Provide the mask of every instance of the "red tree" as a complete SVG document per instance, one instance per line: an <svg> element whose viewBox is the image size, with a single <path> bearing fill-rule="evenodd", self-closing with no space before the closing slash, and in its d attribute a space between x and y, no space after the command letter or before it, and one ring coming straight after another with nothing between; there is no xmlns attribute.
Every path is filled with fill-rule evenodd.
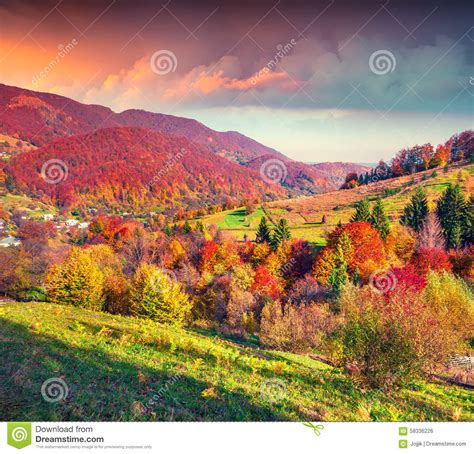
<svg viewBox="0 0 474 454"><path fill-rule="evenodd" d="M411 262L417 272L425 277L429 271L441 271L445 270L448 271L452 269L452 265L447 254L444 250L437 248L422 247L412 256Z"/></svg>
<svg viewBox="0 0 474 454"><path fill-rule="evenodd" d="M352 246L352 253L348 265L350 270L354 271L370 260L375 264L382 264L385 259L385 252L382 240L378 231L367 222L357 221L338 227L329 235L328 244L331 248L334 248L340 235L344 232L349 236Z"/></svg>
<svg viewBox="0 0 474 454"><path fill-rule="evenodd" d="M212 265L215 260L216 255L218 251L218 246L213 240L205 241L203 248L201 250L201 256L200 261L199 268L201 272L210 271Z"/></svg>

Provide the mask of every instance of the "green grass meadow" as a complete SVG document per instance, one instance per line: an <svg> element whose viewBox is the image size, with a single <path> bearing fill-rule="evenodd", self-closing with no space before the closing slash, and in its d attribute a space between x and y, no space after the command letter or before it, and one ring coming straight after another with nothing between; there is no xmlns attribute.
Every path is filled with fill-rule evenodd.
<svg viewBox="0 0 474 454"><path fill-rule="evenodd" d="M171 328L151 321L93 312L78 308L41 303L0 302L0 321L1 387L0 414L2 420L43 421L275 421L300 421L311 420L336 421L421 421L474 420L472 391L442 382L416 381L404 390L366 391L357 387L343 371L306 356L256 349L256 338L245 342L217 337L214 332ZM67 398L56 402L48 402L42 398L41 387L44 381L59 376L68 386Z"/></svg>

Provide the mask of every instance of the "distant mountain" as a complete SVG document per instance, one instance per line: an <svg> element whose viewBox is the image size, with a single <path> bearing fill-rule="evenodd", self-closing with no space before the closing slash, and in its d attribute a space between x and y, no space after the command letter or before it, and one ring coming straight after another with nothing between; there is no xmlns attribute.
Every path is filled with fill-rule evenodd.
<svg viewBox="0 0 474 454"><path fill-rule="evenodd" d="M329 173L322 172L310 165L300 162L288 160L277 160L273 166L273 173L278 176L281 176L280 181L282 186L286 188L290 196L305 195L310 195L325 192L336 189L336 186L332 183ZM270 155L263 155L246 163L245 166L255 170L265 169L266 163L271 163L274 158ZM268 173L272 172L270 165Z"/></svg>
<svg viewBox="0 0 474 454"><path fill-rule="evenodd" d="M321 163L311 164L311 167L316 170L320 174L321 178L327 177L330 182L337 188L338 188L344 183L346 175L353 172L359 174L367 172L373 169L373 167L368 165L352 163L342 162L323 162Z"/></svg>
<svg viewBox="0 0 474 454"><path fill-rule="evenodd" d="M87 105L59 95L38 92L0 84L0 133L15 134L35 145L40 146L60 138L94 131L98 129L123 126L147 128L162 133L180 136L206 147L217 154L239 163L244 163L259 156L268 154L283 160L289 159L275 150L265 146L237 132L216 132L196 120L140 110L128 110L117 114L109 108L97 105Z"/></svg>
<svg viewBox="0 0 474 454"><path fill-rule="evenodd" d="M128 209L140 209L164 206L195 208L224 204L230 198L237 200L260 197L273 199L285 196L285 191L279 184L267 184L256 171L243 167L213 153L207 149L188 140L140 128L119 127L102 129L88 134L60 139L29 153L20 153L11 158L4 170L15 190L36 197L51 199L61 207L86 207Z"/></svg>
<svg viewBox="0 0 474 454"><path fill-rule="evenodd" d="M243 166L240 170L242 181L235 185L236 190L230 196L240 193L250 194L254 192L265 193L279 197L315 194L339 188L349 168L360 172L364 167L345 163L309 164L293 161L277 151L234 131L222 132L215 131L195 120L140 110L128 110L117 114L107 107L96 105L87 105L59 95L38 92L0 84L0 134L5 134L26 141L35 146L41 147L33 160L38 165L37 156L50 156L50 150L61 156L61 147L70 147L76 152L90 156L94 151L65 138L87 134L87 142L92 148L97 145L93 140L98 140L101 149L100 139L90 140L92 132L110 128L141 128L163 134L160 140L174 141L170 137L181 137L187 140L187 146L202 154L205 160L210 159L216 164L222 165L226 160ZM241 192L240 186L244 184L250 185L272 159L284 164L284 178L268 184L268 180L261 178L254 191L250 189ZM114 146L126 149L131 146L129 138L125 133L124 144L117 142L119 135L115 136ZM134 169L133 172L147 174L148 169L145 164L142 170ZM16 168L14 163L24 160L27 165L28 158L22 157L12 163L12 171ZM124 172L127 173L127 160L119 164ZM218 199L220 195L205 194L204 198ZM108 159L103 149L99 159ZM64 198L64 186L57 197ZM43 190L50 195L52 188L48 187ZM142 148L147 149L146 143ZM232 172L238 172L233 168Z"/></svg>

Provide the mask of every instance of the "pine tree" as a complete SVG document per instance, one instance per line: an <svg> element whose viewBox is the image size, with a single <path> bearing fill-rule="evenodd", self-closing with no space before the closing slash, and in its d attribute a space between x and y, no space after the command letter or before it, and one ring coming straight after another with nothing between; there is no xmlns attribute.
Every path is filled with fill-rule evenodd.
<svg viewBox="0 0 474 454"><path fill-rule="evenodd" d="M188 221L189 220L186 220L183 226L183 233L187 234L191 232L192 230L190 225Z"/></svg>
<svg viewBox="0 0 474 454"><path fill-rule="evenodd" d="M437 213L446 242L446 247L459 249L467 239L472 235L471 231L472 227L472 217L470 214L470 204L467 204L461 186L457 183L455 186L449 185L437 203Z"/></svg>
<svg viewBox="0 0 474 454"><path fill-rule="evenodd" d="M169 237L172 235L172 230L170 226L168 225L170 224L166 224L164 228L163 229L164 234Z"/></svg>
<svg viewBox="0 0 474 454"><path fill-rule="evenodd" d="M390 224L387 216L381 199L379 198L376 202L374 207L372 211L370 222L374 227L379 232L382 239L386 238L390 230Z"/></svg>
<svg viewBox="0 0 474 454"><path fill-rule="evenodd" d="M468 202L467 200L463 226L463 241L465 245L469 245L474 243L474 195L471 195Z"/></svg>
<svg viewBox="0 0 474 454"><path fill-rule="evenodd" d="M428 202L424 191L422 188L418 188L415 192L411 199L409 204L405 207L404 212L400 221L403 224L412 228L416 231L419 231L429 212L428 206Z"/></svg>
<svg viewBox="0 0 474 454"><path fill-rule="evenodd" d="M370 210L370 206L369 201L367 197L366 197L356 204L356 211L352 217L351 222L361 221L370 222L371 215Z"/></svg>
<svg viewBox="0 0 474 454"><path fill-rule="evenodd" d="M256 243L266 243L270 244L271 240L271 232L268 224L267 219L264 215L260 221L257 231L256 236Z"/></svg>
<svg viewBox="0 0 474 454"><path fill-rule="evenodd" d="M291 239L291 233L289 229L286 219L281 218L275 229L271 238L271 244L274 249L276 249L285 241Z"/></svg>

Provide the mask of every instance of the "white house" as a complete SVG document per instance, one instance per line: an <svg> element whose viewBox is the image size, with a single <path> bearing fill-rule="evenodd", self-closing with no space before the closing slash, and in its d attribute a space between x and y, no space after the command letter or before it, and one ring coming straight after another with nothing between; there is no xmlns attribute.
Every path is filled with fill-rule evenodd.
<svg viewBox="0 0 474 454"><path fill-rule="evenodd" d="M78 224L78 229L86 229L88 228L90 223L88 222L83 222Z"/></svg>
<svg viewBox="0 0 474 454"><path fill-rule="evenodd" d="M69 219L65 221L66 226L70 227L72 226L76 226L78 223L79 222L75 219Z"/></svg>
<svg viewBox="0 0 474 454"><path fill-rule="evenodd" d="M54 215L48 213L43 216L44 221L52 221L54 219Z"/></svg>

